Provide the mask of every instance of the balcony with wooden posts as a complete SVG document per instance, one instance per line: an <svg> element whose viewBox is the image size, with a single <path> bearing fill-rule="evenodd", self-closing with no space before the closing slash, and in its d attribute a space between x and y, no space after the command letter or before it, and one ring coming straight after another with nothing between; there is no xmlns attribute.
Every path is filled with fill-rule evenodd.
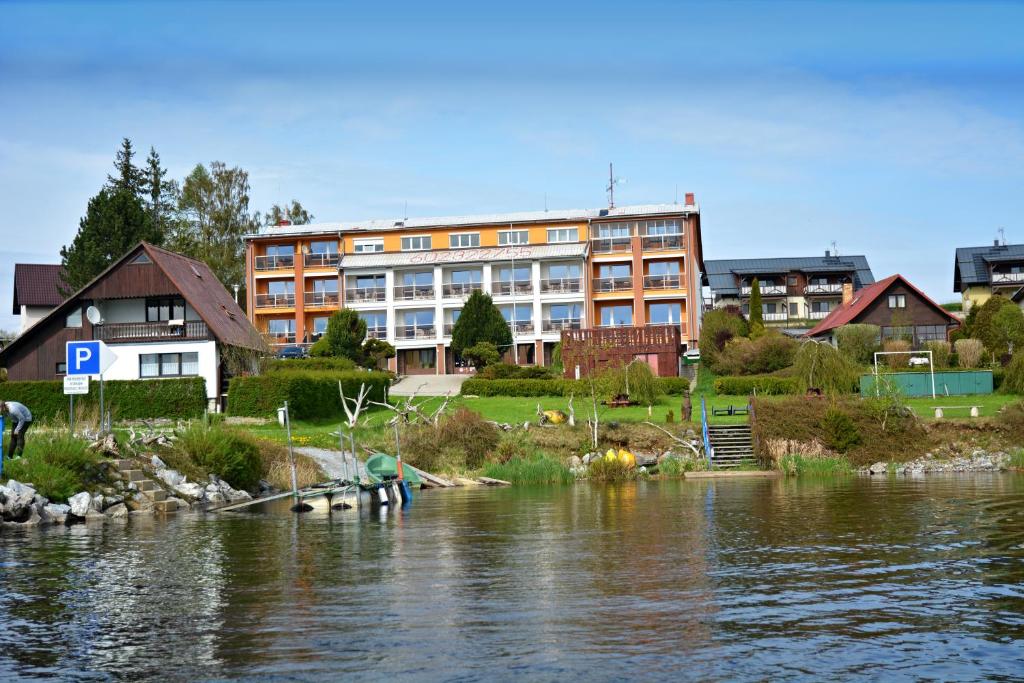
<svg viewBox="0 0 1024 683"><path fill-rule="evenodd" d="M1017 285L1024 284L1024 272L999 271L994 268L991 273L991 280L992 285Z"/></svg>
<svg viewBox="0 0 1024 683"><path fill-rule="evenodd" d="M760 292L762 297L772 297L787 296L787 289L786 285L771 285L759 284ZM740 291L742 297L750 297L753 288L749 285L742 286Z"/></svg>
<svg viewBox="0 0 1024 683"><path fill-rule="evenodd" d="M841 296L843 289L843 283L808 283L804 288L804 296Z"/></svg>
<svg viewBox="0 0 1024 683"><path fill-rule="evenodd" d="M163 341L197 341L213 339L205 322L188 320L181 322L173 321L108 323L93 326L93 339L103 341L107 343L121 343Z"/></svg>
<svg viewBox="0 0 1024 683"><path fill-rule="evenodd" d="M563 362L566 377L574 377L577 366L583 375L609 367L626 364L641 356L650 362L659 376L677 376L679 359L682 348L682 331L680 325L658 325L641 327L627 326L563 331L561 337Z"/></svg>

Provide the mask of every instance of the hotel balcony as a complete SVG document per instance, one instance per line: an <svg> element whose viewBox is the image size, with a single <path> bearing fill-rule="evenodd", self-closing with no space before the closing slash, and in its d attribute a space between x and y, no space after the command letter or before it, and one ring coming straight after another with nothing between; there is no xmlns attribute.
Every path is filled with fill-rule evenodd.
<svg viewBox="0 0 1024 683"><path fill-rule="evenodd" d="M316 269L337 269L339 262L339 254L335 253L307 253L303 255L303 263L305 268Z"/></svg>
<svg viewBox="0 0 1024 683"><path fill-rule="evenodd" d="M205 322L201 321L187 321L179 325L170 325L167 321L152 322L110 323L93 326L93 339L111 343L117 343L137 341L161 341L204 340L212 338Z"/></svg>
<svg viewBox="0 0 1024 683"><path fill-rule="evenodd" d="M398 340L423 339L432 339L436 337L436 326L432 324L428 325L395 326L395 338Z"/></svg>
<svg viewBox="0 0 1024 683"><path fill-rule="evenodd" d="M830 315L831 311L808 311L807 319L812 320L822 320Z"/></svg>
<svg viewBox="0 0 1024 683"><path fill-rule="evenodd" d="M644 289L677 289L681 288L681 276L677 274L675 275L649 275L644 277Z"/></svg>
<svg viewBox="0 0 1024 683"><path fill-rule="evenodd" d="M669 235L656 235L646 236L642 238L642 247L644 251L650 251L674 249L681 249L685 246L684 235L680 234L671 234Z"/></svg>
<svg viewBox="0 0 1024 683"><path fill-rule="evenodd" d="M550 279L542 279L540 282L540 289L542 294L556 294L579 293L582 291L582 282L581 278L554 278Z"/></svg>
<svg viewBox="0 0 1024 683"><path fill-rule="evenodd" d="M581 329L582 322L580 318L566 318L562 319L551 319L543 321L543 332L560 332L564 330L572 330Z"/></svg>
<svg viewBox="0 0 1024 683"><path fill-rule="evenodd" d="M468 297L475 291L482 291L482 283L478 282L472 283L447 283L442 286L443 298L455 298ZM431 287L431 296L433 296L433 288Z"/></svg>
<svg viewBox="0 0 1024 683"><path fill-rule="evenodd" d="M787 287L784 285L760 285L761 296L786 296L787 292ZM743 286L741 289L741 296L745 297L749 297L752 290L752 286Z"/></svg>
<svg viewBox="0 0 1024 683"><path fill-rule="evenodd" d="M406 286L396 286L394 289L394 298L397 300L418 300L433 299L435 296L435 289L433 285L410 285Z"/></svg>
<svg viewBox="0 0 1024 683"><path fill-rule="evenodd" d="M991 282L993 285L1006 284L1015 284L1024 283L1024 272L1020 273L1007 273L993 272L991 276Z"/></svg>
<svg viewBox="0 0 1024 683"><path fill-rule="evenodd" d="M592 253L618 253L631 251L631 237L627 236L621 237L600 237L592 239Z"/></svg>
<svg viewBox="0 0 1024 683"><path fill-rule="evenodd" d="M337 307L340 303L339 292L306 292L304 296L304 302L305 306L314 307Z"/></svg>
<svg viewBox="0 0 1024 683"><path fill-rule="evenodd" d="M255 300L255 305L257 309L266 308L290 308L295 306L295 294L257 294Z"/></svg>
<svg viewBox="0 0 1024 683"><path fill-rule="evenodd" d="M599 293L625 291L631 290L633 284L632 277L610 277L608 278L594 278L593 283L594 292Z"/></svg>
<svg viewBox="0 0 1024 683"><path fill-rule="evenodd" d="M346 302L354 303L365 302L381 302L386 300L386 287L365 287L363 288L356 288L346 289L345 296Z"/></svg>
<svg viewBox="0 0 1024 683"><path fill-rule="evenodd" d="M366 338L371 339L377 339L386 340L387 336L387 328L379 326L377 327L367 327Z"/></svg>
<svg viewBox="0 0 1024 683"><path fill-rule="evenodd" d="M788 321L789 317L788 313L782 312L777 312L775 313L762 313L762 320L765 322L783 322Z"/></svg>
<svg viewBox="0 0 1024 683"><path fill-rule="evenodd" d="M280 334L276 334L268 332L264 332L263 336L267 344L271 346L279 346L295 344L296 342L296 333Z"/></svg>
<svg viewBox="0 0 1024 683"><path fill-rule="evenodd" d="M293 269L295 264L294 254L286 255L256 256L254 264L256 271L265 271L283 269Z"/></svg>
<svg viewBox="0 0 1024 683"><path fill-rule="evenodd" d="M532 283L528 280L518 280L514 281L497 281L492 284L492 294L497 296L524 295L532 295L533 291Z"/></svg>
<svg viewBox="0 0 1024 683"><path fill-rule="evenodd" d="M514 323L508 322L509 326L513 334L523 334L532 333L534 329L533 321L518 321Z"/></svg>
<svg viewBox="0 0 1024 683"><path fill-rule="evenodd" d="M455 323L445 323L443 326L443 337L451 337L453 332L454 327Z"/></svg>
<svg viewBox="0 0 1024 683"><path fill-rule="evenodd" d="M843 286L841 283L829 283L827 284L808 284L804 289L804 295L838 295L842 294Z"/></svg>

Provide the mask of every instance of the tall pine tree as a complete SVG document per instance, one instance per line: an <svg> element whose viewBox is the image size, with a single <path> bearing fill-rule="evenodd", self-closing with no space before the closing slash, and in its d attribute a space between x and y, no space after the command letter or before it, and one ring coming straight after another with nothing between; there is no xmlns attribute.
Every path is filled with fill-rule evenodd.
<svg viewBox="0 0 1024 683"><path fill-rule="evenodd" d="M494 305L491 296L475 290L467 300L452 330L452 349L454 353L461 354L463 350L482 342L492 342L502 352L512 345L512 337L509 325L505 320L500 310Z"/></svg>
<svg viewBox="0 0 1024 683"><path fill-rule="evenodd" d="M764 330L763 318L762 299L759 280L755 277L751 284L751 289L749 305L749 313L750 333L752 337L759 336Z"/></svg>
<svg viewBox="0 0 1024 683"><path fill-rule="evenodd" d="M113 190L126 190L137 197L141 198L145 192L147 183L144 171L133 164L133 160L135 153L133 145L130 139L126 137L122 141L121 148L117 151L114 164L116 173L107 177L107 186Z"/></svg>
<svg viewBox="0 0 1024 683"><path fill-rule="evenodd" d="M167 170L161 166L159 154L151 147L144 171L144 179L145 201L153 222L162 232L166 233L170 231L177 217L178 204L180 192L178 184L175 180L167 178Z"/></svg>

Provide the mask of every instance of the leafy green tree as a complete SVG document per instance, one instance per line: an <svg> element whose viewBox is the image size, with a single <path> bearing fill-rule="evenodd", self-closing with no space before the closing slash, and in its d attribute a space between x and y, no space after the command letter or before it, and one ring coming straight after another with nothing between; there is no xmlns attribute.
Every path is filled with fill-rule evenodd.
<svg viewBox="0 0 1024 683"><path fill-rule="evenodd" d="M152 220L139 198L126 189L105 188L89 201L86 216L81 219L78 232L71 244L61 248L62 265L64 269L65 295L69 295L89 282L140 241L144 240L159 244L163 236Z"/></svg>
<svg viewBox="0 0 1024 683"><path fill-rule="evenodd" d="M749 314L750 336L755 337L760 336L764 330L762 303L762 299L759 280L755 277L751 284L751 291L749 305Z"/></svg>
<svg viewBox="0 0 1024 683"><path fill-rule="evenodd" d="M372 369L380 367L385 360L395 357L396 353L395 347L383 339L369 338L363 343L362 352L365 366Z"/></svg>
<svg viewBox="0 0 1024 683"><path fill-rule="evenodd" d="M293 225L304 225L309 224L316 218L310 213L297 201L293 199L290 204L286 204L283 208L275 203L271 208L270 211L263 215L262 221L263 225L269 226L278 225L285 221Z"/></svg>
<svg viewBox="0 0 1024 683"><path fill-rule="evenodd" d="M204 261L227 288L244 283L244 245L243 236L258 230L258 217L249 211L249 187L248 173L239 167L230 168L221 161L211 162L209 169L199 163L186 178L182 186L178 206L181 216L168 240L170 248L193 258Z"/></svg>
<svg viewBox="0 0 1024 683"><path fill-rule="evenodd" d="M365 321L353 309L340 309L329 318L326 331L323 336L322 340L332 356L349 358L358 364L362 365L365 359L363 353L363 343L366 336L367 326Z"/></svg>
<svg viewBox="0 0 1024 683"><path fill-rule="evenodd" d="M479 291L474 291L467 300L452 330L452 349L454 354L463 355L464 350L483 342L489 342L500 350L510 347L512 343L512 336L509 326L489 295Z"/></svg>
<svg viewBox="0 0 1024 683"><path fill-rule="evenodd" d="M857 364L869 364L873 362L874 354L879 348L880 332L880 326L869 324L847 324L838 328L835 333L838 349Z"/></svg>
<svg viewBox="0 0 1024 683"><path fill-rule="evenodd" d="M703 314L699 345L701 356L701 362L709 368L715 371L715 365L726 344L731 340L738 337L746 337L749 333L749 324L736 307L730 308L717 308Z"/></svg>
<svg viewBox="0 0 1024 683"><path fill-rule="evenodd" d="M471 363L478 369L499 363L501 356L496 345L490 342L482 341L462 350L461 354L462 358Z"/></svg>
<svg viewBox="0 0 1024 683"><path fill-rule="evenodd" d="M121 148L117 151L114 164L116 173L107 177L108 187L113 190L125 190L137 197L142 197L146 189L146 173L134 164L133 160L135 153L131 140L125 136L122 141Z"/></svg>
<svg viewBox="0 0 1024 683"><path fill-rule="evenodd" d="M990 327L990 343L989 350L997 360L1008 354L1013 354L1019 348L1024 347L1024 313L1013 301L1007 301L992 317L992 323Z"/></svg>
<svg viewBox="0 0 1024 683"><path fill-rule="evenodd" d="M818 391L828 395L833 395L851 393L858 378L859 368L845 355L829 343L812 340L803 342L795 357L794 368L801 390L805 392L809 390Z"/></svg>
<svg viewBox="0 0 1024 683"><path fill-rule="evenodd" d="M994 317L1004 306L1017 306L1001 294L993 294L983 305L972 307L973 319L970 332L971 338L980 340L987 351L991 352L999 346L999 335L994 324Z"/></svg>

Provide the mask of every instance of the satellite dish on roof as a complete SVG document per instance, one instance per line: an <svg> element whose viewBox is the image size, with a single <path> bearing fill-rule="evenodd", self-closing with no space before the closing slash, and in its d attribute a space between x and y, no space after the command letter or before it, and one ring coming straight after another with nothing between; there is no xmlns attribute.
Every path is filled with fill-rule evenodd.
<svg viewBox="0 0 1024 683"><path fill-rule="evenodd" d="M86 312L86 316L89 321L92 325L101 325L103 322L102 316L98 308L94 306L89 306Z"/></svg>

